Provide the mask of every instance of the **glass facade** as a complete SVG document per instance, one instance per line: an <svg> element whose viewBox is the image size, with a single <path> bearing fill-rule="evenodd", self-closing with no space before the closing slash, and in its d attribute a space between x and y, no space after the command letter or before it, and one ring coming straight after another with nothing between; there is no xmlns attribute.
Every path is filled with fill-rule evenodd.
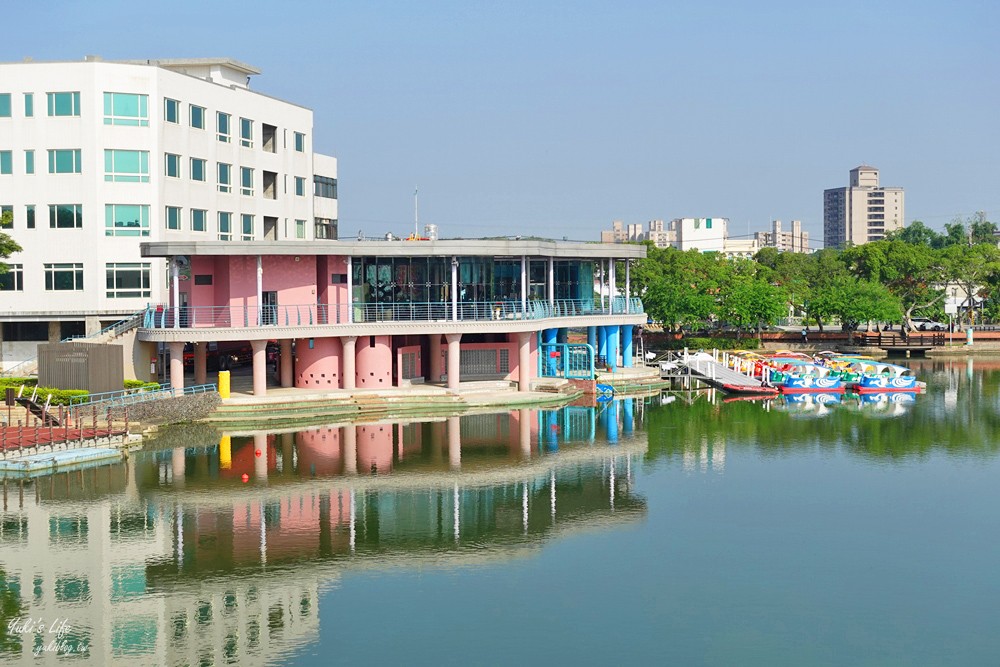
<svg viewBox="0 0 1000 667"><path fill-rule="evenodd" d="M47 93L47 110L49 116L80 116L80 92L55 92L53 93Z"/></svg>
<svg viewBox="0 0 1000 667"><path fill-rule="evenodd" d="M121 150L105 150L105 181L114 182L122 182L145 183L149 182L149 151Z"/></svg>
<svg viewBox="0 0 1000 667"><path fill-rule="evenodd" d="M106 236L149 236L149 205L144 205L106 204Z"/></svg>
<svg viewBox="0 0 1000 667"><path fill-rule="evenodd" d="M148 96L140 94L104 92L104 125L133 126L148 126Z"/></svg>

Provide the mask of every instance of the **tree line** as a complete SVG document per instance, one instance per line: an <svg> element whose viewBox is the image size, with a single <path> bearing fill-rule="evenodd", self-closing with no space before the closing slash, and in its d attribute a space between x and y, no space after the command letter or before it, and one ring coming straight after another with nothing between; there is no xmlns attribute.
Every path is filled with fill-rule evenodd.
<svg viewBox="0 0 1000 667"><path fill-rule="evenodd" d="M1000 299L990 299L1000 286L1000 249L997 244L997 227L981 212L966 220L956 219L938 233L918 220L881 240L839 249L823 249L810 254L781 252L774 248L763 248L751 259L728 259L720 252L681 251L671 248L658 248L648 241L648 255L633 266L631 288L633 295L641 297L648 315L671 330L721 323L759 331L791 313L802 317L804 322L822 329L837 320L850 329L865 323L905 323L913 329L911 318L921 316L948 321L943 309L947 297L957 297L959 325L1000 320Z"/></svg>

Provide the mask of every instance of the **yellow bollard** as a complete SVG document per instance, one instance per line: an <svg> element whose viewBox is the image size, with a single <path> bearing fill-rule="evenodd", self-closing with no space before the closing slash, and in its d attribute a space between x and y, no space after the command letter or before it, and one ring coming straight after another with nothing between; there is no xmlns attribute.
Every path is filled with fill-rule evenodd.
<svg viewBox="0 0 1000 667"><path fill-rule="evenodd" d="M228 399L230 396L230 371L227 370L218 372L218 391L222 399Z"/></svg>
<svg viewBox="0 0 1000 667"><path fill-rule="evenodd" d="M219 455L220 462L220 469L231 469L231 437L228 435L222 435L219 444L220 456Z"/></svg>

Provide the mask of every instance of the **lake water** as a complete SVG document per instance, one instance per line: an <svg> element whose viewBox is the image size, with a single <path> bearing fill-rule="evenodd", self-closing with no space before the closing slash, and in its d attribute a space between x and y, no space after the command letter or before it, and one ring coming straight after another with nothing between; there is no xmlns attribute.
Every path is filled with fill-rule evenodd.
<svg viewBox="0 0 1000 667"><path fill-rule="evenodd" d="M473 415L430 422L317 427L283 433L232 433L223 438L197 425L170 429L124 463L46 477L24 485L8 481L0 531L0 660L26 664L392 664L980 665L1000 662L1000 636L993 628L1000 584L997 563L1000 552L1000 360L914 361L928 393L874 400L728 401L713 393L677 393L555 410Z"/></svg>

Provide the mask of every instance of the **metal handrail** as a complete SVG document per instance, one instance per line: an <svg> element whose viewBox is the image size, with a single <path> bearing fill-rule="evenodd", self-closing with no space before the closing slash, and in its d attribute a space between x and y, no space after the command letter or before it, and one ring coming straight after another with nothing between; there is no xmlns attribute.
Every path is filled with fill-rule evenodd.
<svg viewBox="0 0 1000 667"><path fill-rule="evenodd" d="M138 390L126 390L119 392L105 392L72 398L70 402L70 408L79 408L98 405L111 408L128 406L165 398L171 398L181 395L190 395L217 391L217 386L214 382L207 384L187 386L179 392L167 384L160 384L158 389Z"/></svg>
<svg viewBox="0 0 1000 667"><path fill-rule="evenodd" d="M397 321L479 321L626 314L643 314L643 305L639 297L615 297L602 303L594 299L560 299L553 301L532 300L523 305L519 300L461 301L454 304L448 301L335 304L192 306L174 307L162 304L149 306L142 316L142 327L148 329L193 328L236 328L278 326L300 326Z"/></svg>

